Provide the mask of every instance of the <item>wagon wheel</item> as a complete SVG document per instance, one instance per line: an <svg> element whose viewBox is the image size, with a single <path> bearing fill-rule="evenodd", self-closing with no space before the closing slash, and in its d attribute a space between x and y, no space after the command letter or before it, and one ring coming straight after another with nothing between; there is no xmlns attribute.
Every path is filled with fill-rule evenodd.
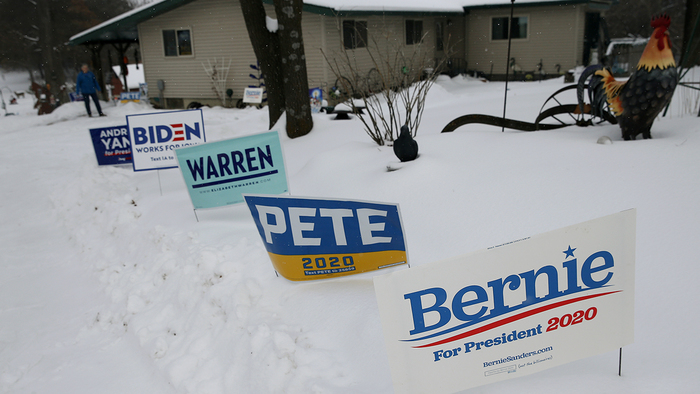
<svg viewBox="0 0 700 394"><path fill-rule="evenodd" d="M572 84L560 89L554 93L543 103L538 116L535 122L538 126L542 120L551 118L563 125L571 125L586 126L607 121L612 124L616 124L617 121L607 108L603 110L599 121L595 121L596 116L591 115L591 109L590 104L586 104L582 111L578 104L562 104L557 96L569 90L577 89L578 85ZM559 105L545 109L550 101L553 101ZM588 89L588 85L584 85L584 89Z"/></svg>
<svg viewBox="0 0 700 394"><path fill-rule="evenodd" d="M368 73L367 78L367 83L368 93L373 94L379 93L383 90L383 86L381 74L379 72L376 68L372 68Z"/></svg>
<svg viewBox="0 0 700 394"><path fill-rule="evenodd" d="M337 78L334 84L331 88L331 95L337 99L344 101L350 98L355 94L355 90L351 82L348 78L342 76Z"/></svg>

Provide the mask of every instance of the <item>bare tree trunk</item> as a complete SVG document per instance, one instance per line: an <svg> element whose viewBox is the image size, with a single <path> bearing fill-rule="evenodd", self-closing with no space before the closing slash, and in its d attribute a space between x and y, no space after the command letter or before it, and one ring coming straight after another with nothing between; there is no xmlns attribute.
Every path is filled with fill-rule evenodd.
<svg viewBox="0 0 700 394"><path fill-rule="evenodd" d="M313 126L310 104L309 91L301 22L303 1L299 0L274 0L275 9L279 27L278 33L280 45L280 55L283 72L283 76L287 127L287 134L291 139L308 134Z"/></svg>
<svg viewBox="0 0 700 394"><path fill-rule="evenodd" d="M282 75L282 66L279 60L280 56L280 48L279 39L276 33L270 32L267 28L265 9L261 0L240 0L241 7L248 32L254 51L264 76L269 115L269 128L272 128L281 116L285 109L284 81Z"/></svg>
<svg viewBox="0 0 700 394"><path fill-rule="evenodd" d="M61 86L65 84L65 74L60 59L57 59L54 49L54 44L53 39L54 35L51 13L51 5L49 0L37 0L37 7L39 15L40 44L43 70L46 83L50 85L50 91L53 96L62 100L65 100L61 93Z"/></svg>

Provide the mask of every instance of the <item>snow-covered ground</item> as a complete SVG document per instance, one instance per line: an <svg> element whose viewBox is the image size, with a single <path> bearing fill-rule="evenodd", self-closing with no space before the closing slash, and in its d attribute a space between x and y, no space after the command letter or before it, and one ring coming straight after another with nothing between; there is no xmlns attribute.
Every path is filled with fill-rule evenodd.
<svg viewBox="0 0 700 394"><path fill-rule="evenodd" d="M178 169L156 171L134 172L129 166L97 167L88 128L123 125L127 114L154 112L144 104L104 104L107 118L85 118L83 103L68 103L49 115L37 116L29 95L6 109L16 115L0 118L0 368L0 393L392 393L392 387L371 274L326 281L295 283L276 277L248 210L244 205L200 211L198 223ZM453 118L473 112L501 116L504 84L460 78L441 78L431 91L418 137L420 158L390 173L386 166L397 161L390 147L377 147L364 132L359 120L335 121L326 114L314 115L315 128L308 136L292 140L282 137L292 194L400 203L411 266L418 266L637 207L635 343L625 348L621 378L617 375L618 353L614 351L531 375L469 390L468 393L695 393L700 385L700 376L693 366L700 351L700 315L693 306L700 292L695 276L700 274L695 247L700 230L700 122L697 97L682 90L667 117L658 119L652 130L653 140L622 141L618 127L610 124L528 133L472 124L442 135L438 132ZM267 130L266 110L203 108L207 140L214 141ZM561 80L509 84L508 117L532 122L545 99L564 84ZM9 91L25 89L28 84L23 74L3 73L0 82L7 103ZM596 144L600 136L611 137L613 144Z"/></svg>

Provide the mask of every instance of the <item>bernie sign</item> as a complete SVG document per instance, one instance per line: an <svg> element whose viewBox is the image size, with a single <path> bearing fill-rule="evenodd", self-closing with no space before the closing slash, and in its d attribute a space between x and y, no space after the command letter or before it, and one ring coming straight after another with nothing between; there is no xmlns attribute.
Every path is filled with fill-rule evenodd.
<svg viewBox="0 0 700 394"><path fill-rule="evenodd" d="M279 196L243 195L273 264L278 273L289 280L298 281L330 278L355 274L408 263L403 229L398 205L368 202L327 199L319 199Z"/></svg>
<svg viewBox="0 0 700 394"><path fill-rule="evenodd" d="M250 103L257 104L262 103L263 99L264 89L262 88L245 88L244 91L243 103Z"/></svg>
<svg viewBox="0 0 700 394"><path fill-rule="evenodd" d="M201 109L192 110L176 111L131 115L127 115L127 125L130 135L134 171L153 170L172 168L177 168L177 161L174 153L174 149L196 145L206 142L204 128L203 117Z"/></svg>
<svg viewBox="0 0 700 394"><path fill-rule="evenodd" d="M207 143L175 150L177 159L195 209L217 207L244 202L242 193L284 194L288 192L288 185L280 139L277 130L233 139Z"/></svg>
<svg viewBox="0 0 700 394"><path fill-rule="evenodd" d="M583 358L614 350L633 342L634 314L635 209L492 248L473 254L375 277L374 282L395 391L399 393L450 393L511 378L530 374Z"/></svg>
<svg viewBox="0 0 700 394"><path fill-rule="evenodd" d="M89 130L98 165L107 165L128 164L132 163L132 159L129 135L127 126L110 127L90 129Z"/></svg>

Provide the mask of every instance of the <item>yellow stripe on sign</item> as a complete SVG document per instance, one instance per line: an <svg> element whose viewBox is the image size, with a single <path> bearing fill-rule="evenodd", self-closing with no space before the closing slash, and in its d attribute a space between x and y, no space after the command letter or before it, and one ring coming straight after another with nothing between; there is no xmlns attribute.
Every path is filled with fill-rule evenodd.
<svg viewBox="0 0 700 394"><path fill-rule="evenodd" d="M350 275L405 264L407 260L405 251L381 251L377 252L341 254L295 255L282 255L269 253L272 263L277 272L288 280L297 281L323 279Z"/></svg>

